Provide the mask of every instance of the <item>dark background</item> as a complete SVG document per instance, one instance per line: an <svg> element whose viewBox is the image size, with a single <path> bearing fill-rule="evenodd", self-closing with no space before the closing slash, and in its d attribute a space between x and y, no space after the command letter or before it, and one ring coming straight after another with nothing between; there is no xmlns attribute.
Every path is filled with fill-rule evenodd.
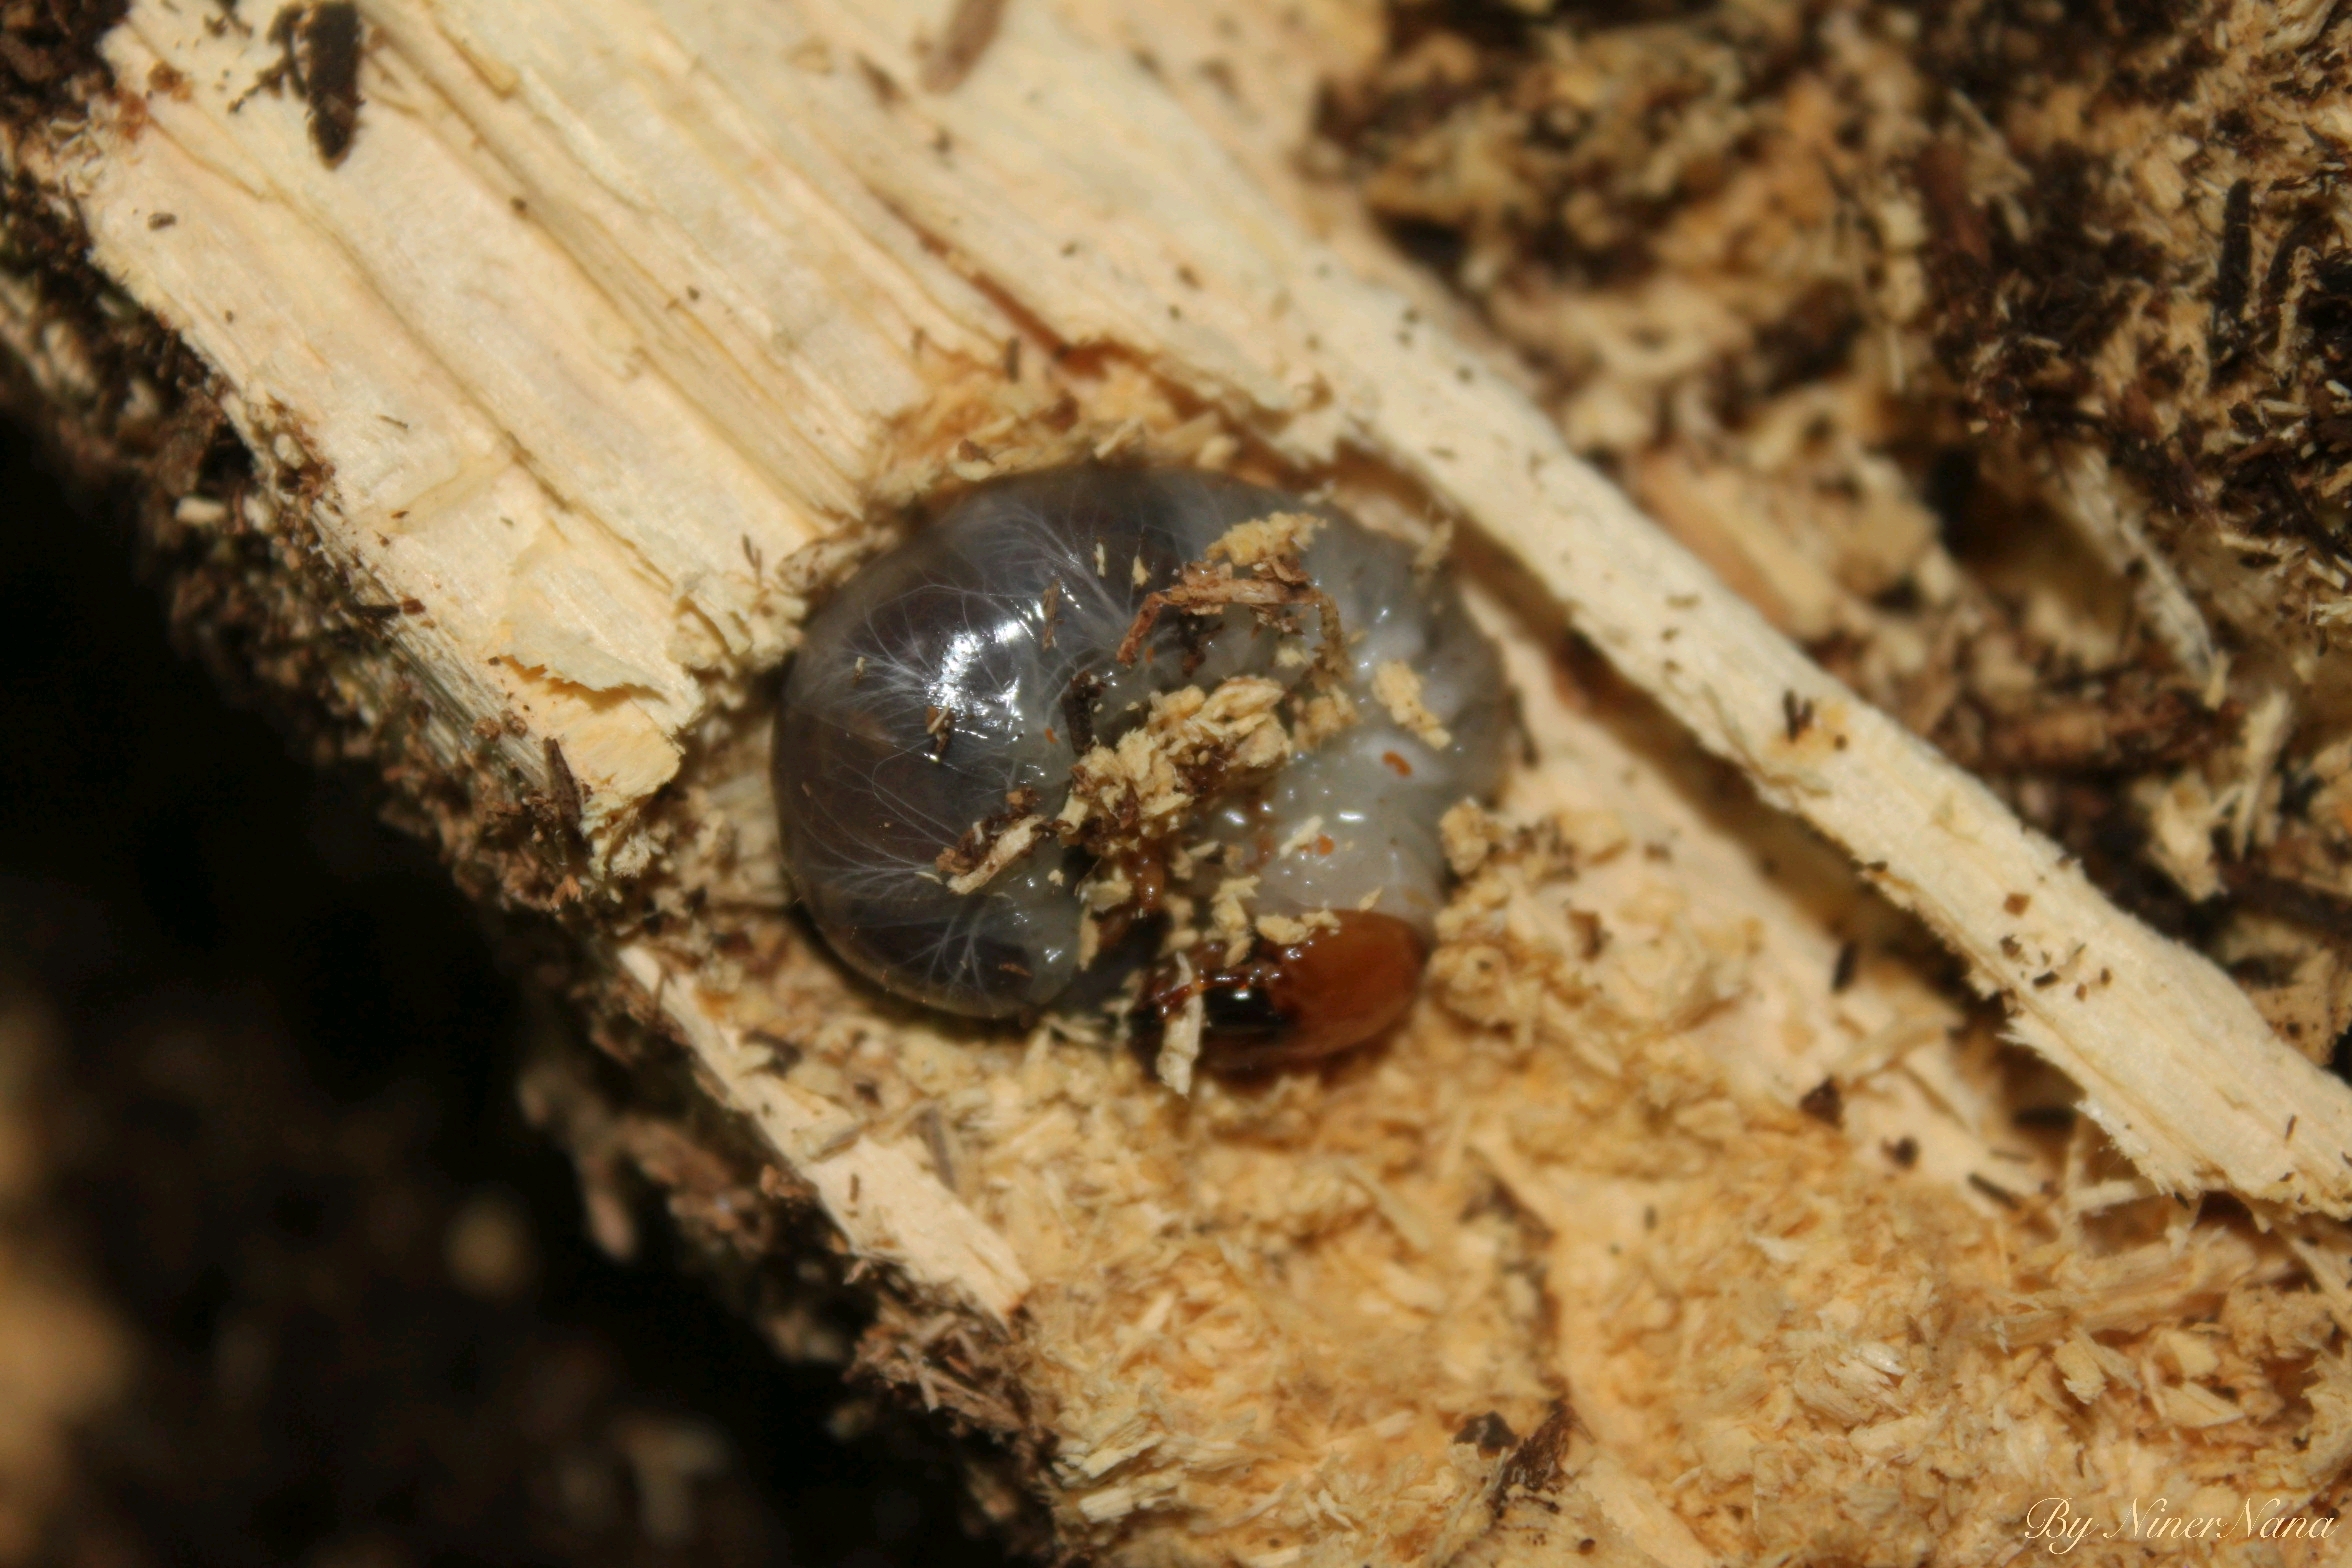
<svg viewBox="0 0 2352 1568"><path fill-rule="evenodd" d="M868 1426L831 1369L791 1369L653 1247L623 1267L585 1242L570 1163L520 1121L511 1086L522 1036L563 1022L508 974L428 850L375 822L362 780L313 773L261 717L230 707L202 671L173 652L127 525L61 494L25 437L0 431L0 985L30 986L61 1026L45 1089L56 1215L75 1257L137 1344L132 1394L79 1439L73 1491L51 1529L47 1555L61 1563L331 1564L343 1568L469 1563L988 1564L1004 1557L965 1536L949 1469L897 1422ZM489 1214L499 1235L527 1238L530 1267L496 1290L460 1288L445 1261L452 1220ZM717 1452L682 1518L645 1497L640 1466Z"/></svg>

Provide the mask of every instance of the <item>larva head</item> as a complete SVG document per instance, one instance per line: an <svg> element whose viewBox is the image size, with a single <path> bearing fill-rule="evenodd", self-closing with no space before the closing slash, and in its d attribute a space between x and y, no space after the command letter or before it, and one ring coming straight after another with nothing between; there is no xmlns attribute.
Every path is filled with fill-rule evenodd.
<svg viewBox="0 0 2352 1568"><path fill-rule="evenodd" d="M1415 997L1427 953L1421 937L1404 919L1370 912L1345 911L1290 942L1259 941L1242 963L1185 980L1167 965L1157 970L1145 998L1146 1022L1164 1031L1196 993L1202 1005L1200 1066L1212 1072L1241 1076L1312 1065L1378 1037L1402 1019Z"/></svg>

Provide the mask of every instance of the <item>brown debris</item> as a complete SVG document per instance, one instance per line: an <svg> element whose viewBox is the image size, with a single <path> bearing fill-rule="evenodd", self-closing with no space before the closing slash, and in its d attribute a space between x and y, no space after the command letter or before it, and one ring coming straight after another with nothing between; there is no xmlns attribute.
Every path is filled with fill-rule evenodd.
<svg viewBox="0 0 2352 1568"><path fill-rule="evenodd" d="M0 121L20 130L59 117L78 117L90 98L110 84L110 75L98 56L97 41L123 17L128 0L101 0L87 5L15 5L0 15Z"/></svg>
<svg viewBox="0 0 2352 1568"><path fill-rule="evenodd" d="M1009 866L1028 854L1047 834L1047 819L1035 813L1041 797L1035 789L1017 788L1007 793L1006 807L970 827L956 844L940 851L935 866L948 880L948 888L959 895L975 892Z"/></svg>
<svg viewBox="0 0 2352 1568"><path fill-rule="evenodd" d="M1097 745L1073 765L1071 807L1063 813L1066 834L1103 854L1164 841L1183 828L1197 802L1278 766L1291 752L1278 710L1288 694L1279 684L1261 677L1236 676L1206 694L1195 686L1153 696L1146 722L1128 731L1115 746Z"/></svg>
<svg viewBox="0 0 2352 1568"><path fill-rule="evenodd" d="M365 31L356 5L349 0L329 0L319 4L285 6L275 15L267 34L282 50L282 69L301 94L307 108L309 131L322 162L333 168L345 159L356 135L361 99L357 86Z"/></svg>
<svg viewBox="0 0 2352 1568"><path fill-rule="evenodd" d="M558 822L566 835L575 843L583 842L583 791L565 758L560 742L551 736L544 740L543 747L549 778L550 797Z"/></svg>
<svg viewBox="0 0 2352 1568"><path fill-rule="evenodd" d="M2133 668L2104 679L2038 692L2022 710L1987 712L1973 741L1955 724L1944 731L1963 760L1984 771L2059 773L2083 772L2134 773L2186 760L2233 739L2244 710L2234 702L2209 710L2193 694L2161 682L2147 670Z"/></svg>
<svg viewBox="0 0 2352 1568"><path fill-rule="evenodd" d="M938 94L951 92L964 80L993 41L1007 0L953 0L943 35L932 45L921 66L920 83L926 91ZM1008 351L1008 367L1017 367L1017 339ZM1017 379L1017 370L1008 368L1007 380Z"/></svg>
<svg viewBox="0 0 2352 1568"><path fill-rule="evenodd" d="M1314 606L1321 617L1321 668L1334 675L1343 667L1344 639L1336 604L1314 584L1297 557L1320 523L1310 514L1280 513L1239 524L1210 546L1202 560L1181 566L1178 586L1148 593L1114 655L1120 663L1133 665L1163 610L1174 609L1194 616L1216 616L1231 606L1246 606L1264 615L1288 606ZM1237 570L1255 573L1249 577L1236 576Z"/></svg>
<svg viewBox="0 0 2352 1568"><path fill-rule="evenodd" d="M1374 210L1453 279L1502 335L1546 364L1549 395L1572 444L1621 467L1636 498L1831 671L1991 783L2022 817L2071 849L2111 898L2228 963L2260 950L2291 971L2330 967L2324 897L2352 897L2352 820L2317 790L2320 764L2342 740L2352 554L2340 515L2352 489L2352 242L2329 195L2344 178L2352 15L2337 6L2231 0L2055 7L2046 19L2000 0L1918 9L1875 0L1610 11L1568 7L1491 28L1455 8L1393 5L1388 55L1334 92L1325 125ZM2342 1028L2331 984L2249 988L2291 1041ZM1793 697L1782 718L1793 746L1814 723ZM2282 955L2272 919L2302 924L2301 949Z"/></svg>

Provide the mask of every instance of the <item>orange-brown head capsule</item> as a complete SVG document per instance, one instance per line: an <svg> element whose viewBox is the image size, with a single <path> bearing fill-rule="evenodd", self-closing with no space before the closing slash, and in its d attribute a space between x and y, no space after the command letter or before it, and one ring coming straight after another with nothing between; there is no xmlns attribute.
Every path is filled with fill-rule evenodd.
<svg viewBox="0 0 2352 1568"><path fill-rule="evenodd" d="M1146 996L1146 1007L1164 1027L1196 994L1202 1002L1201 1067L1222 1074L1245 1075L1307 1065L1371 1041L1398 1023L1410 1008L1427 955L1419 935L1408 922L1379 913L1348 911L1335 914L1337 926L1319 925L1298 942L1278 946L1261 940L1242 963L1179 983L1170 975Z"/></svg>

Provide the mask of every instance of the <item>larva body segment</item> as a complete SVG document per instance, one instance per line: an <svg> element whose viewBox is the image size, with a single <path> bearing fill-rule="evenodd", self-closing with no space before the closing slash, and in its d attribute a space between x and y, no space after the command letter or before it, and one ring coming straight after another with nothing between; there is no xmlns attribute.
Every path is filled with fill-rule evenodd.
<svg viewBox="0 0 2352 1568"><path fill-rule="evenodd" d="M912 539L865 567L808 623L776 724L774 772L787 871L824 937L848 963L893 993L960 1015L998 1018L1114 991L1123 974L1187 941L1183 915L1247 892L1249 917L1310 921L1324 937L1318 963L1293 963L1302 984L1276 987L1297 1008L1330 1010L1340 952L1377 955L1386 971L1429 942L1446 875L1436 821L1454 801L1491 792L1500 771L1504 698L1497 659L1447 582L1415 567L1408 546L1283 493L1196 471L1079 467L1025 475L984 486ZM1072 826L1072 766L1094 746L1118 747L1168 693L1213 692L1236 677L1282 702L1289 729L1311 740L1228 790L1204 772L1172 775L1203 794L1179 833L1107 853ZM1191 581L1236 527L1280 514L1313 516L1311 536L1289 565L1329 599L1158 607L1138 637L1151 594ZM1107 882L1139 889L1105 920L1137 935L1108 945L1081 980L1087 894ZM1336 942L1337 913L1370 909L1411 929L1412 941ZM1231 919L1220 939L1201 937L1196 990L1233 968ZM1249 954L1261 1000L1284 952L1304 953L1294 932ZM1336 605L1344 645L1323 651L1323 602ZM1403 974L1364 978L1409 997L1418 959ZM1322 734L1301 716L1320 697L1323 717L1355 715Z"/></svg>

